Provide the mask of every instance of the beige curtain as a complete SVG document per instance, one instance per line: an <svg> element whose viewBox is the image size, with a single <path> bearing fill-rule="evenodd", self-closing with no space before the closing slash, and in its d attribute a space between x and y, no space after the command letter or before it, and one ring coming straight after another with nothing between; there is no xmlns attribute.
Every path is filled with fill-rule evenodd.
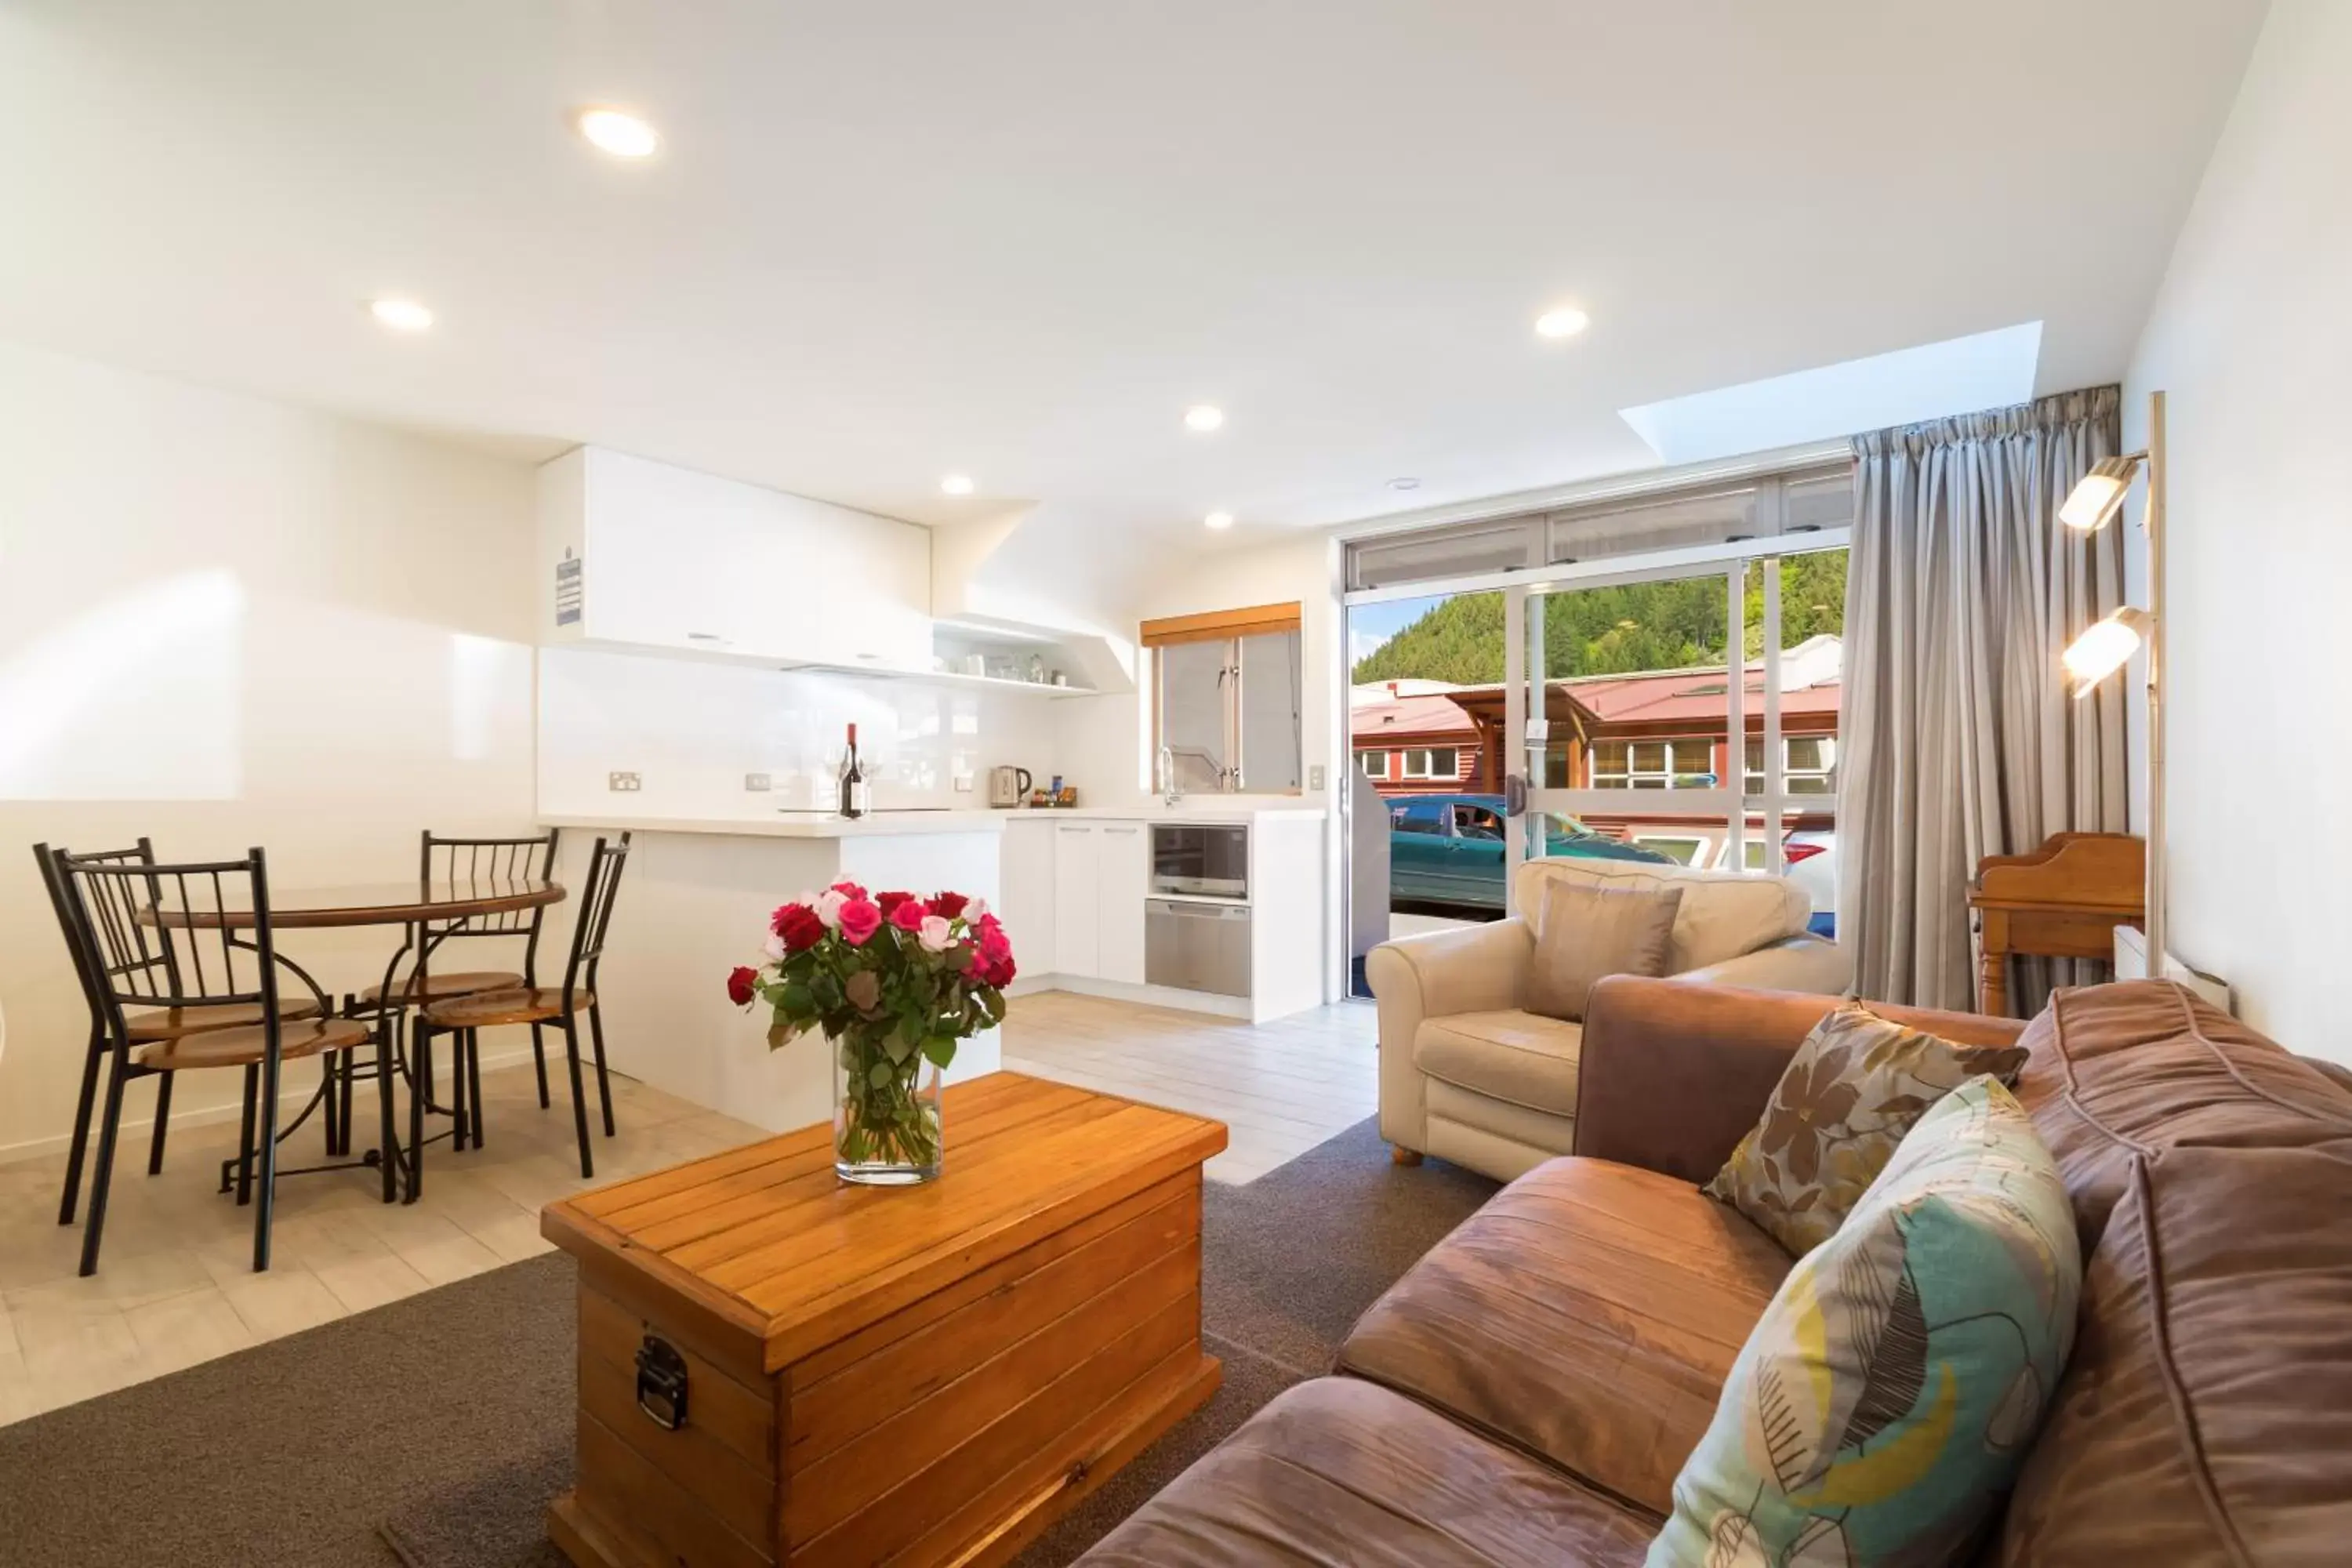
<svg viewBox="0 0 2352 1568"><path fill-rule="evenodd" d="M2080 476L2119 447L2119 389L2108 386L1856 437L1856 517L1849 570L1839 787L1839 940L1854 952L1857 993L1866 998L1966 1010L1973 1005L1973 945L1965 887L1981 856L2027 851L2055 831L2126 831L2125 713L2119 681L2079 702L2066 689L2059 655L2077 633L2123 602L2123 526L2085 537L2057 524L2055 511ZM2011 979L2016 1011L2037 1011L2052 984L2074 982L2074 967L2028 963Z"/></svg>

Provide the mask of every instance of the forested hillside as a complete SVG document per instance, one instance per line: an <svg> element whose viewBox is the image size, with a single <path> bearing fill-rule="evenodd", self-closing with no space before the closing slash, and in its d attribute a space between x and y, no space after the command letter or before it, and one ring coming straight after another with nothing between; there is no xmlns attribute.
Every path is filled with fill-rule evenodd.
<svg viewBox="0 0 2352 1568"><path fill-rule="evenodd" d="M1553 593L1543 598L1548 674L1553 678L1674 668L1722 659L1728 625L1720 577ZM1504 673L1504 597L1500 592L1459 595L1433 607L1355 666L1353 679L1360 683L1404 679L1426 679L1464 685L1500 682ZM1784 648L1821 632L1842 632L1847 552L1840 549L1786 558L1780 563ZM1763 579L1760 564L1748 568L1744 619L1749 658L1762 653Z"/></svg>

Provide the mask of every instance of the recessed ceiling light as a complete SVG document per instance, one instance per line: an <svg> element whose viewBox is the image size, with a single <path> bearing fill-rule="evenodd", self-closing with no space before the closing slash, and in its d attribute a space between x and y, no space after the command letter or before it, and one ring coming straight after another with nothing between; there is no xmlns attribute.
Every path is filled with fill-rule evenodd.
<svg viewBox="0 0 2352 1568"><path fill-rule="evenodd" d="M1207 514L1203 521L1208 529L1218 531L1229 529L1234 525L1234 518L1229 511L1215 510Z"/></svg>
<svg viewBox="0 0 2352 1568"><path fill-rule="evenodd" d="M961 474L950 474L941 478L940 488L943 493L952 496L967 496L974 492L974 480L969 476Z"/></svg>
<svg viewBox="0 0 2352 1568"><path fill-rule="evenodd" d="M618 157L634 159L650 156L659 147L659 135L648 122L635 116L614 109L593 108L583 110L577 116L576 125L584 138L599 149Z"/></svg>
<svg viewBox="0 0 2352 1568"><path fill-rule="evenodd" d="M380 324L391 330L404 332L421 332L432 327L434 316L429 309L415 301L394 298L383 298L372 300L368 309Z"/></svg>
<svg viewBox="0 0 2352 1568"><path fill-rule="evenodd" d="M1415 477L1399 477L1387 481L1387 488L1399 492L1416 490L1422 482Z"/></svg>
<svg viewBox="0 0 2352 1568"><path fill-rule="evenodd" d="M1563 339L1580 334L1590 326L1590 318L1583 310L1573 307L1559 307L1546 312L1538 319L1535 329L1539 336L1549 339Z"/></svg>
<svg viewBox="0 0 2352 1568"><path fill-rule="evenodd" d="M1222 410L1213 405L1201 405L1189 408L1184 415L1184 425L1192 431L1203 433L1216 431L1224 423L1224 416Z"/></svg>

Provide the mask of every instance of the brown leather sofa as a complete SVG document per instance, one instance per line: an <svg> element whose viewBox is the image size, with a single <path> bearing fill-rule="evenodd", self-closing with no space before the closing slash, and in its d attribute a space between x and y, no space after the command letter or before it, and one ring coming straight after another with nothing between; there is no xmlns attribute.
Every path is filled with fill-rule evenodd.
<svg viewBox="0 0 2352 1568"><path fill-rule="evenodd" d="M1507 1188L1420 1262L1357 1323L1329 1375L1288 1389L1101 1542L1084 1562L1108 1566L1637 1564L1671 1500L1671 1481L1706 1426L1735 1354L1791 1262L1762 1232L1696 1191L1757 1118L1787 1058L1831 999L1620 977L1601 982L1586 1025L1575 1154L1547 1163ZM2000 1042L2024 1030L2032 1053L2018 1089L2067 1183L2087 1264L2077 1343L2036 1444L1979 1562L1995 1564L2339 1563L2352 1560L2352 1093L2344 1080L2160 982L2065 991L2032 1023L1886 1008L1956 1039Z"/></svg>

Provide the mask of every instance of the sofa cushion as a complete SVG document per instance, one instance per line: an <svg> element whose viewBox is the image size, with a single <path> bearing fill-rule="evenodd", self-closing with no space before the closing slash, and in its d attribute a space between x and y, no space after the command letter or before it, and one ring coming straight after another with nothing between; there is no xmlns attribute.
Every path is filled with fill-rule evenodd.
<svg viewBox="0 0 2352 1568"><path fill-rule="evenodd" d="M1639 1563L1656 1522L1522 1455L1486 1441L1410 1400L1362 1382L1324 1377L1286 1389L1081 1558L1089 1568L1255 1568L1270 1563L1343 1568L1486 1568L1509 1563L1565 1568L1629 1568Z"/></svg>
<svg viewBox="0 0 2352 1568"><path fill-rule="evenodd" d="M1711 1417L1725 1375L1790 1262L1777 1244L1729 1208L1705 1198L1689 1183L1627 1165L1570 1157L1548 1162L1509 1185L1431 1251L1360 1319L1339 1352L1339 1368L1406 1393L1633 1502L1662 1513L1670 1506L1673 1477Z"/></svg>
<svg viewBox="0 0 2352 1568"><path fill-rule="evenodd" d="M1885 1167L1906 1136L1934 1103L1974 1076L1990 1074L2012 1082L2027 1054L2020 1045L1987 1047L1962 1045L1880 1016L1857 1002L1830 1009L1797 1048L1758 1122L1703 1191L1732 1205L1798 1258L1830 1237Z"/></svg>
<svg viewBox="0 0 2352 1568"><path fill-rule="evenodd" d="M1811 896L1789 879L1655 864L1561 857L1530 860L1517 873L1516 908L1540 911L1548 880L1564 879L1599 886L1648 889L1675 885L1684 891L1669 946L1666 973L1673 974L1720 963L1806 931L1811 916Z"/></svg>
<svg viewBox="0 0 2352 1568"><path fill-rule="evenodd" d="M2087 1255L2125 1189L2134 1154L2160 1158L2164 1151L2179 1146L2294 1147L2331 1142L2352 1134L2352 1094L2340 1082L2170 982L2140 981L2058 992L2021 1038L2032 1053L2015 1089L2055 1158L2075 1209L2078 1234Z"/></svg>
<svg viewBox="0 0 2352 1568"><path fill-rule="evenodd" d="M1486 1096L1559 1116L1572 1117L1575 1111L1581 1026L1515 1009L1445 1016L1425 1020L1416 1033L1413 1061L1428 1076Z"/></svg>
<svg viewBox="0 0 2352 1568"><path fill-rule="evenodd" d="M1602 977L1615 973L1661 978L1666 972L1669 944L1683 890L1671 883L1653 889L1554 879L1546 883L1528 991L1528 1010L1554 1018L1581 1021L1589 991Z"/></svg>
<svg viewBox="0 0 2352 1568"><path fill-rule="evenodd" d="M2208 1563L2340 1563L2352 1545L2352 1357L2345 1352L2352 1315L2352 1139L2329 1146L2281 1149L2176 1148L2155 1161L2137 1159L2087 1271L2077 1344L2041 1438L2021 1475L1999 1547L2003 1564Z"/></svg>
<svg viewBox="0 0 2352 1568"><path fill-rule="evenodd" d="M1791 1270L1733 1366L1713 1421L1673 1485L1675 1510L1649 1555L1653 1565L1702 1563L1921 1564L1958 1563L1996 1512L2038 1429L2073 1340L2082 1269L2069 1206L2053 1162L2021 1109L1994 1078L1980 1077L1943 1097L1915 1127L1847 1222Z"/></svg>

